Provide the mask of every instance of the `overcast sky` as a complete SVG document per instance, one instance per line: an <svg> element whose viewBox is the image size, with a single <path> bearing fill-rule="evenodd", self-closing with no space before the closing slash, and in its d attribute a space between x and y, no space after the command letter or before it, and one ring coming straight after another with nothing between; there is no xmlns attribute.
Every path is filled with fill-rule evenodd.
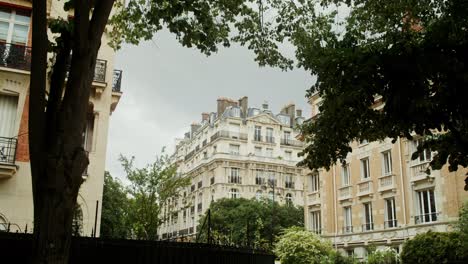
<svg viewBox="0 0 468 264"><path fill-rule="evenodd" d="M123 94L115 112L111 115L107 153L106 168L114 176L124 178L124 173L118 161L119 154L136 157L138 167L153 161L165 145L170 152L173 148L175 138L182 137L192 122L200 122L202 112L216 111L216 101L218 97L229 97L237 100L243 96L249 96L249 106L260 106L264 101L268 101L273 112L277 113L284 104L291 102L296 103L296 107L302 108L307 116L311 114L305 96L305 90L313 84L313 78L303 70L295 70L287 72L270 68L260 68L254 61L253 54L245 48L236 46L227 49L221 48L218 53L208 57L193 49L183 48L168 32L162 32L152 41L142 43L138 46L125 46L117 53L115 69L123 69L122 89Z"/></svg>

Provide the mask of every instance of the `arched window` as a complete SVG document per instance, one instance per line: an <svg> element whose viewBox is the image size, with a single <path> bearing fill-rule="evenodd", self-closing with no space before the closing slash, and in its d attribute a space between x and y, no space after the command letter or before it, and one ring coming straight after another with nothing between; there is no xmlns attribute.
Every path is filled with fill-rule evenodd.
<svg viewBox="0 0 468 264"><path fill-rule="evenodd" d="M0 214L0 232L8 230L7 229L7 224L8 226L6 218L4 217Z"/></svg>
<svg viewBox="0 0 468 264"><path fill-rule="evenodd" d="M232 188L231 190L230 188L229 194L230 198L234 199L239 198L240 198L240 194L238 189Z"/></svg>
<svg viewBox="0 0 468 264"><path fill-rule="evenodd" d="M286 204L288 205L292 205L293 199L292 195L291 193L287 193L286 196Z"/></svg>
<svg viewBox="0 0 468 264"><path fill-rule="evenodd" d="M255 196L256 200L261 200L262 198L262 196L263 194L261 190L259 190L257 191Z"/></svg>

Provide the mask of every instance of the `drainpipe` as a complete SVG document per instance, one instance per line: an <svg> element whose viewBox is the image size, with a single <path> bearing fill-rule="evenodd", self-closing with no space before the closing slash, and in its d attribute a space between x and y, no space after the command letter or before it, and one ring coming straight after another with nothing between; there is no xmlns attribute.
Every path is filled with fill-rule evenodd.
<svg viewBox="0 0 468 264"><path fill-rule="evenodd" d="M333 198L334 208L334 222L335 234L334 238L335 250L337 250L337 229L338 231L337 222L337 207L336 203L337 199L336 186L336 165L334 165L333 168L333 194L334 200Z"/></svg>
<svg viewBox="0 0 468 264"><path fill-rule="evenodd" d="M403 208L403 212L405 228L407 227L406 204L406 187L403 180L403 169L402 158L401 147L402 147L401 143L401 139L399 136L398 141L399 161L400 177L402 190Z"/></svg>

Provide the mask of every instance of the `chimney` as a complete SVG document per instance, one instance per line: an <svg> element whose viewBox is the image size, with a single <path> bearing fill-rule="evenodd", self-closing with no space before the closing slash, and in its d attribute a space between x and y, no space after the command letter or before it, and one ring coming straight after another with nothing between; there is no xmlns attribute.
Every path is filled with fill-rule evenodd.
<svg viewBox="0 0 468 264"><path fill-rule="evenodd" d="M219 98L218 97L217 104L217 109L218 117L221 117L225 110L230 106L237 106L237 102L229 98L223 97Z"/></svg>
<svg viewBox="0 0 468 264"><path fill-rule="evenodd" d="M267 101L264 101L263 105L262 103L262 109L264 110L268 110L269 108L268 102Z"/></svg>
<svg viewBox="0 0 468 264"><path fill-rule="evenodd" d="M248 112L247 114L248 108L248 98L249 97L245 96L241 98L240 97L238 104L239 102L239 105L241 109L241 117L245 118L246 116L247 118Z"/></svg>
<svg viewBox="0 0 468 264"><path fill-rule="evenodd" d="M202 122L206 121L207 122L211 121L210 120L210 114L205 112L201 114L202 116Z"/></svg>
<svg viewBox="0 0 468 264"><path fill-rule="evenodd" d="M297 109L296 112L296 116L298 117L302 117L302 109Z"/></svg>
<svg viewBox="0 0 468 264"><path fill-rule="evenodd" d="M295 124L295 116L296 114L295 105L294 103L290 103L285 106L284 106L280 112L280 113L285 114L290 116L291 120L291 124L294 128Z"/></svg>
<svg viewBox="0 0 468 264"><path fill-rule="evenodd" d="M191 132L191 138L193 138L193 136L198 130L201 126L200 124L196 123L192 123L191 125L191 129L190 134Z"/></svg>

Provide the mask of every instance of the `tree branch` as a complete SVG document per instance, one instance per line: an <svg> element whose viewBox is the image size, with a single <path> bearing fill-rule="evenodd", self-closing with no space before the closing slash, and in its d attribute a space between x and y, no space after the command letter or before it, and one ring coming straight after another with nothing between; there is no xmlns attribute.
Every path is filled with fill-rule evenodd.
<svg viewBox="0 0 468 264"><path fill-rule="evenodd" d="M115 0L101 0L96 3L91 20L91 24L88 37L91 43L100 43L101 38L106 26Z"/></svg>

